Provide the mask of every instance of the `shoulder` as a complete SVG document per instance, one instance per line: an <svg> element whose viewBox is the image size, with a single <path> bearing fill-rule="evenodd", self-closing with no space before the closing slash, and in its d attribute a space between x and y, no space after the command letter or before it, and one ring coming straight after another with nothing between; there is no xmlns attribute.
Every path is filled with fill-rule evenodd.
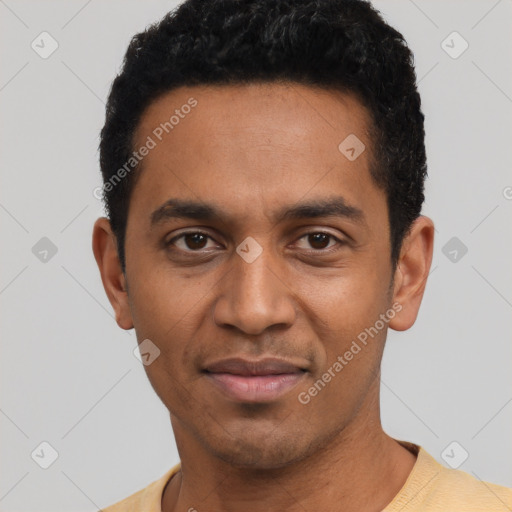
<svg viewBox="0 0 512 512"><path fill-rule="evenodd" d="M429 499L436 503L442 504L443 507L450 506L454 510L458 510L457 507L465 512L501 512L512 510L512 489L499 485L484 481L464 471L441 467L443 468L429 495Z"/></svg>
<svg viewBox="0 0 512 512"><path fill-rule="evenodd" d="M512 510L512 489L484 481L462 470L451 469L442 465L422 448L418 446L417 462L403 487L396 497L386 508L384 512L394 512L400 510L404 512L503 512Z"/></svg>
<svg viewBox="0 0 512 512"><path fill-rule="evenodd" d="M163 475L162 477L149 484L149 485L126 498L111 505L105 508L101 508L102 512L140 512L142 509L145 512L161 512L161 503L163 491L168 481L180 470L180 464L177 464Z"/></svg>

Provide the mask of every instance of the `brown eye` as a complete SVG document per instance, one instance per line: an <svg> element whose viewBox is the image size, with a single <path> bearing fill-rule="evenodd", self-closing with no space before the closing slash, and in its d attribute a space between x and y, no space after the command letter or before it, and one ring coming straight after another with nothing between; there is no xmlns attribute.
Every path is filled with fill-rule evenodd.
<svg viewBox="0 0 512 512"><path fill-rule="evenodd" d="M308 235L308 241L313 248L316 249L325 249L328 245L330 237L331 236L323 233L314 233L316 234L312 234Z"/></svg>
<svg viewBox="0 0 512 512"><path fill-rule="evenodd" d="M303 247L306 249L312 248L315 251L329 250L330 249L337 244L341 245L343 242L333 235L329 233L317 232L309 233L301 237L300 240L306 240L308 247ZM330 241L334 241L334 244L329 245Z"/></svg>
<svg viewBox="0 0 512 512"><path fill-rule="evenodd" d="M208 240L212 240L210 236L204 233L200 232L187 232L175 237L166 244L169 246L174 246L183 251L188 252L197 252L203 249L205 249L208 242Z"/></svg>
<svg viewBox="0 0 512 512"><path fill-rule="evenodd" d="M194 249L200 249L204 248L207 238L206 236L200 233L196 233L192 234L188 234L183 236L187 248Z"/></svg>

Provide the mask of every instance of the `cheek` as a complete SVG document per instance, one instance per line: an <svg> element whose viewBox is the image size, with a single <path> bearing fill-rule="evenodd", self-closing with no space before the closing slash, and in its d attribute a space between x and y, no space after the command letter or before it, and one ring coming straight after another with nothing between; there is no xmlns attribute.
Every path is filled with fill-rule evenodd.
<svg viewBox="0 0 512 512"><path fill-rule="evenodd" d="M187 410L191 409L198 400L197 395L189 390L190 387L181 373L180 365L173 365L174 360L169 351L165 351L150 365L144 367L149 381L153 389L162 402L171 413L176 414L177 411Z"/></svg>
<svg viewBox="0 0 512 512"><path fill-rule="evenodd" d="M167 280L161 278L153 280L150 275L131 291L131 308L138 344L148 339L157 347L158 357L150 364L143 367L154 390L168 408L185 407L191 398L187 392L188 382L194 374L191 367L195 344L198 338L197 333L198 320L197 313L199 306L197 298L189 288L178 289Z"/></svg>
<svg viewBox="0 0 512 512"><path fill-rule="evenodd" d="M387 300L387 282L378 274L379 270L366 267L354 267L339 269L336 273L323 281L309 277L304 277L300 284L301 294L304 299L303 310L310 328L314 331L316 341L317 365L314 378L321 378L322 374L331 369L331 373L325 377L333 380L333 385L328 385L330 389L353 387L352 383L370 378L368 374L374 369L381 357L387 325L380 320L380 315L385 313L389 307ZM333 366L338 361L338 357L343 357L343 370L337 372Z"/></svg>
<svg viewBox="0 0 512 512"><path fill-rule="evenodd" d="M294 291L303 303L306 314L310 311L312 318L319 317L320 325L324 325L334 333L352 332L354 328L365 325L373 316L378 315L379 310L383 305L386 294L382 276L374 265L353 262L341 268L329 269L329 272L321 271L306 273L297 272L291 281L294 285L289 284L290 289L295 287Z"/></svg>
<svg viewBox="0 0 512 512"><path fill-rule="evenodd" d="M176 279L172 280L159 274L154 280L150 273L132 292L131 301L134 325L139 343L148 338L158 347L159 355L150 365L144 367L153 389L171 411L191 406L191 400L195 400L188 391L191 380L196 377L193 365L194 357L197 353L200 342L198 331L202 323L201 318L205 315L200 311L204 304L201 300L203 293L198 295L196 287L175 285Z"/></svg>
<svg viewBox="0 0 512 512"><path fill-rule="evenodd" d="M163 337L163 342L169 336L174 337L177 330L181 334L188 321L188 317L193 316L194 312L201 307L201 301L211 287L201 279L187 279L177 275L169 266L155 264L154 259L138 265L138 271L130 275L130 305L135 328L138 334L148 337L150 333L158 337Z"/></svg>

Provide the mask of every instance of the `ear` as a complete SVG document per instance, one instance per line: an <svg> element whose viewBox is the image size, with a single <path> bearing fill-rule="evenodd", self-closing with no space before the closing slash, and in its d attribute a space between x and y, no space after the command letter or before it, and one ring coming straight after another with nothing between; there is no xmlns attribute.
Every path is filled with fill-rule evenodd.
<svg viewBox="0 0 512 512"><path fill-rule="evenodd" d="M402 308L396 316L388 323L393 330L401 331L409 329L416 320L424 292L432 261L434 234L434 224L430 218L421 215L414 221L408 234L404 240L395 272L393 303L399 303Z"/></svg>
<svg viewBox="0 0 512 512"><path fill-rule="evenodd" d="M103 285L109 300L114 310L117 324L123 329L127 330L133 328L133 324L126 287L126 281L118 255L116 239L112 231L109 220L105 217L101 217L95 222L93 231L92 246L93 251L97 264L99 268Z"/></svg>

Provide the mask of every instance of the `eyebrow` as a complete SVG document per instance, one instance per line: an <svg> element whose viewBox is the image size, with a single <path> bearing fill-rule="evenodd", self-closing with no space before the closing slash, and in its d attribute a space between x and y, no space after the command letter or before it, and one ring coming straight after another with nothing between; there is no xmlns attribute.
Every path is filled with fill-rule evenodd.
<svg viewBox="0 0 512 512"><path fill-rule="evenodd" d="M366 224L364 214L362 210L350 204L341 196L337 196L324 199L319 199L283 207L274 214L273 219L277 223L287 220L298 220L308 218L331 217L339 217L348 219L360 224ZM152 227L167 220L178 219L189 219L209 221L219 220L225 223L229 220L229 214L214 204L171 198L155 210L150 216L150 223Z"/></svg>

